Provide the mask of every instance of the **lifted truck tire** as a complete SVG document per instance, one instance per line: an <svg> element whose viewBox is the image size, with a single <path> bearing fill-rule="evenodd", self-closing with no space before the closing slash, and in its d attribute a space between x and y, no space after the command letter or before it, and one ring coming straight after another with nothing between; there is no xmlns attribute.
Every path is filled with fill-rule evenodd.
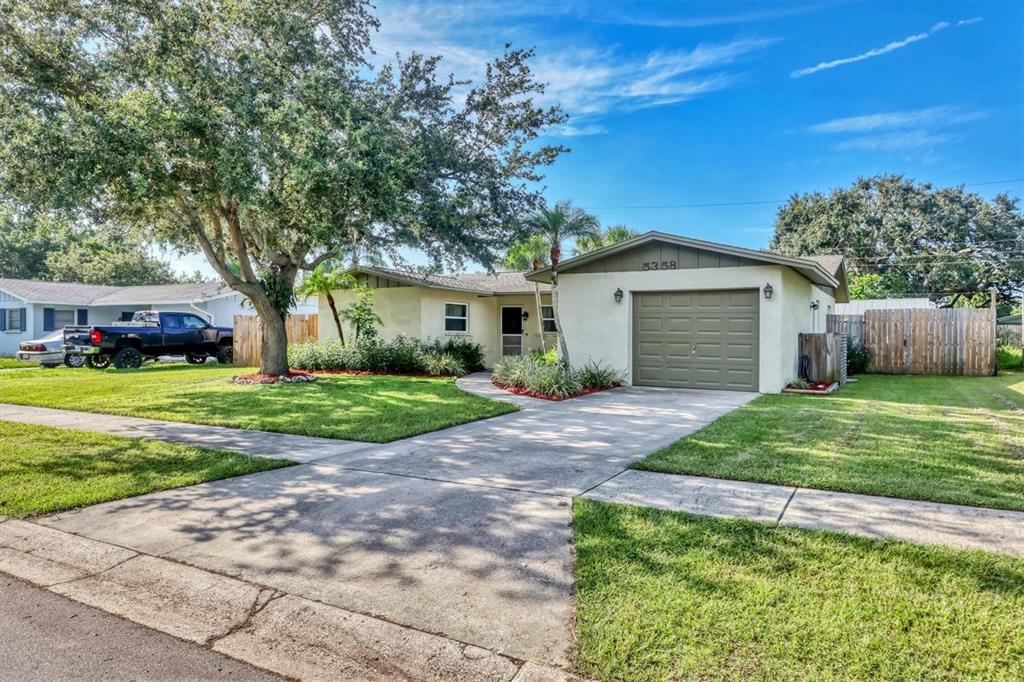
<svg viewBox="0 0 1024 682"><path fill-rule="evenodd" d="M136 349L132 347L123 347L114 356L112 362L115 368L120 369L132 369L140 367L143 359L141 353Z"/></svg>
<svg viewBox="0 0 1024 682"><path fill-rule="evenodd" d="M219 364L233 364L233 347L229 345L226 345L219 348L216 357Z"/></svg>
<svg viewBox="0 0 1024 682"><path fill-rule="evenodd" d="M86 356L85 365L91 368L100 370L105 369L110 366L111 362L110 356L100 355L95 356Z"/></svg>
<svg viewBox="0 0 1024 682"><path fill-rule="evenodd" d="M205 364L208 356L204 355L192 354L186 354L185 359L187 363L195 365L200 365Z"/></svg>

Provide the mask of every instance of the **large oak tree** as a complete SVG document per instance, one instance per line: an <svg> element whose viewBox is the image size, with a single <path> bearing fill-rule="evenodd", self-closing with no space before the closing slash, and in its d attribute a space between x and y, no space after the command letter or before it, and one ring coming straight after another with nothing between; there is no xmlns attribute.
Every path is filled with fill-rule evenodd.
<svg viewBox="0 0 1024 682"><path fill-rule="evenodd" d="M346 246L393 253L406 246L421 248L436 266L455 266L467 259L490 264L514 236L515 219L537 205L538 168L553 162L563 148L534 142L542 128L565 119L558 108L539 108L531 98L542 91L528 68L529 51L509 50L490 64L478 85L441 75L439 58L413 54L373 71L366 60L376 22L364 0L40 0L30 3L0 0L0 191L34 207L77 208L95 213L97 219L141 226L184 251L201 250L222 279L250 299L263 324L262 372L277 374L287 371L284 319L299 271L337 257Z"/></svg>
<svg viewBox="0 0 1024 682"><path fill-rule="evenodd" d="M778 212L770 250L787 255L843 254L854 281L873 292L923 295L951 306L978 293L979 301L988 301L987 292L994 287L1007 302L1024 283L1024 219L1016 199L1002 193L989 201L960 187L938 188L895 175L858 179L851 187L835 189L829 194L794 195Z"/></svg>

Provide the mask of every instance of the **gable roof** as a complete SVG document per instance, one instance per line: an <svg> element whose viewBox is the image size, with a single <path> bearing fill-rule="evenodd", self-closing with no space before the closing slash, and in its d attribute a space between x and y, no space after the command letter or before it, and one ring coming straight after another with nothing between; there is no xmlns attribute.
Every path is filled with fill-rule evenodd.
<svg viewBox="0 0 1024 682"><path fill-rule="evenodd" d="M798 272L813 283L835 289L837 301L847 301L845 267L841 256L793 257L701 240L655 231L650 231L635 237L562 261L559 266L559 273L570 272L574 269L589 262L651 242L665 242L673 245L708 251L771 264L789 267ZM526 279L533 281L549 281L551 267L545 267L526 274Z"/></svg>
<svg viewBox="0 0 1024 682"><path fill-rule="evenodd" d="M161 285L123 286L98 285L70 282L55 282L0 278L0 289L28 303L63 305L83 305L88 306L113 305L187 304L237 294L222 282L207 282Z"/></svg>
<svg viewBox="0 0 1024 682"><path fill-rule="evenodd" d="M470 292L480 295L534 294L534 284L526 279L526 272L512 271L489 273L461 273L448 275L430 274L382 267L358 266L345 270L345 274L370 274L391 279L405 284L427 288ZM546 284L541 284L541 291L548 291L550 287Z"/></svg>

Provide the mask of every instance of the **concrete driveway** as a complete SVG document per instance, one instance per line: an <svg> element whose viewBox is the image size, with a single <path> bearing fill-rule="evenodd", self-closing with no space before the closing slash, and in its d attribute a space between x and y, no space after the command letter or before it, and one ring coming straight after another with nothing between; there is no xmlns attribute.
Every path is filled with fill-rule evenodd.
<svg viewBox="0 0 1024 682"><path fill-rule="evenodd" d="M520 659L564 667L571 661L572 592L571 499L621 472L630 462L685 435L752 399L753 393L624 388L559 403L518 399L525 408L520 412L390 444L350 450L298 466L103 504L42 519L43 524L148 554L169 559L468 644ZM463 386L483 394L490 390L485 377L472 377Z"/></svg>

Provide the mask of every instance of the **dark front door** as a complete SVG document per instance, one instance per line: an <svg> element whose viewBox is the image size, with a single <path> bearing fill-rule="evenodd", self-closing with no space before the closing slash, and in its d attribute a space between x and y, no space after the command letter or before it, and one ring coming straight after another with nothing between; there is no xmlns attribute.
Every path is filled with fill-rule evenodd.
<svg viewBox="0 0 1024 682"><path fill-rule="evenodd" d="M523 323L521 306L502 306L501 311L501 325L502 355L523 355Z"/></svg>

